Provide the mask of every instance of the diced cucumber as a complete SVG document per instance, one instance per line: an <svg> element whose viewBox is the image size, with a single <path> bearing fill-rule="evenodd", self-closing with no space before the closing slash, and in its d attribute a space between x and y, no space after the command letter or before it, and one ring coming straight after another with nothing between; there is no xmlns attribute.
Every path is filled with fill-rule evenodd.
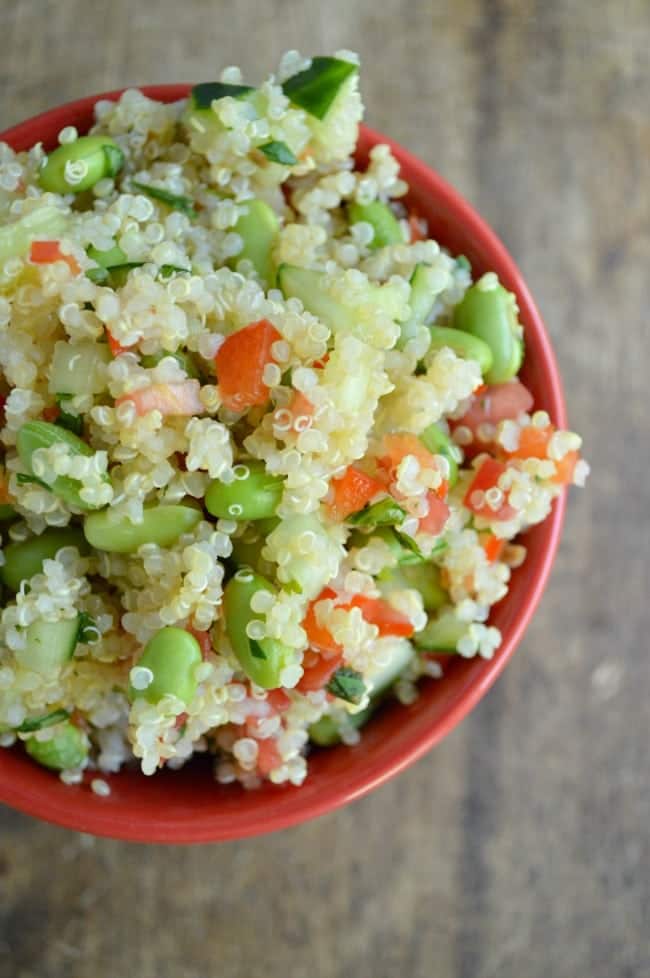
<svg viewBox="0 0 650 978"><path fill-rule="evenodd" d="M395 244L404 243L405 239L400 223L388 205L381 201L377 200L366 205L354 202L349 205L348 212L350 224L364 222L370 224L373 229L374 234L370 244L371 248L376 249Z"/></svg>
<svg viewBox="0 0 650 978"><path fill-rule="evenodd" d="M191 89L190 102L193 111L210 110L213 102L225 97L241 98L255 91L252 86L219 82L207 82L198 84Z"/></svg>
<svg viewBox="0 0 650 978"><path fill-rule="evenodd" d="M173 353L164 349L153 354L142 356L141 363L142 366L149 369L154 367L164 359L170 356L177 361L180 367L184 370L188 377L195 379L199 377L199 372L191 353L179 350Z"/></svg>
<svg viewBox="0 0 650 978"><path fill-rule="evenodd" d="M345 81L359 69L356 64L336 58L317 56L312 59L309 67L288 78L283 84L283 91L293 104L298 106L319 120L324 119Z"/></svg>
<svg viewBox="0 0 650 978"><path fill-rule="evenodd" d="M36 574L42 572L44 559L53 559L62 547L74 546L82 554L88 553L88 545L81 531L75 528L48 528L41 534L24 541L11 543L4 548L4 563L0 568L0 579L14 592L18 591L23 580L28 581Z"/></svg>
<svg viewBox="0 0 650 978"><path fill-rule="evenodd" d="M79 626L79 615L73 618L50 622L39 620L32 623L26 630L26 645L15 652L16 659L23 667L48 676L56 675L64 664L72 658L77 641Z"/></svg>
<svg viewBox="0 0 650 978"><path fill-rule="evenodd" d="M418 648L441 653L455 653L459 642L468 631L470 623L459 620L452 606L444 609L434 618L430 619L424 629L415 635L413 641Z"/></svg>
<svg viewBox="0 0 650 978"><path fill-rule="evenodd" d="M407 544L407 537L394 531L390 526L376 526L369 535L355 530L350 536L347 543L348 549L352 547L363 548L373 537L378 537L385 542L400 565L421 563L424 559L422 555Z"/></svg>
<svg viewBox="0 0 650 978"><path fill-rule="evenodd" d="M410 314L409 318L400 324L401 332L398 346L403 347L409 340L414 338L419 327L425 324L432 311L438 295L442 292L448 283L442 270L438 268L419 262L415 267L411 276L410 283L411 289L409 298Z"/></svg>
<svg viewBox="0 0 650 978"><path fill-rule="evenodd" d="M267 287L272 286L275 280L275 270L272 254L273 247L277 239L279 228L279 220L274 210L265 202L258 199L246 201L247 212L240 216L233 230L242 237L243 245L241 252L232 259L233 266L243 259L251 261L262 283Z"/></svg>
<svg viewBox="0 0 650 978"><path fill-rule="evenodd" d="M19 219L13 223L0 228L0 265L11 258L20 257L26 254L32 241L40 238L47 239L55 239L60 237L65 231L67 224L66 216L57 208L51 205L44 205Z"/></svg>
<svg viewBox="0 0 650 978"><path fill-rule="evenodd" d="M334 543L315 514L288 516L268 536L267 545L274 556L291 555L289 560L283 563L278 569L278 577L283 583L297 586L306 598L315 598L335 573L342 555L340 547ZM296 547L296 541L302 537L309 540L309 551L302 556Z"/></svg>
<svg viewBox="0 0 650 978"><path fill-rule="evenodd" d="M19 457L32 476L34 476L31 461L33 453L39 448L50 448L57 444L65 444L72 455L93 456L93 450L75 434L60 426L45 421L30 421L23 424L17 435L17 446ZM69 504L83 510L97 509L96 505L85 502L80 496L81 486L79 480L66 476L57 476L52 483L42 483L53 493ZM105 481L110 481L106 474Z"/></svg>
<svg viewBox="0 0 650 978"><path fill-rule="evenodd" d="M48 386L51 393L75 395L91 395L100 393L106 389L106 367L112 358L108 346L89 340L85 340L78 343L59 341L55 344L50 370Z"/></svg>
<svg viewBox="0 0 650 978"><path fill-rule="evenodd" d="M251 86L218 82L207 82L196 85L192 90L185 110L182 117L182 121L188 128L191 142L199 152L207 150L210 138L224 132L225 128L212 107L213 102L228 97L239 99L248 99L256 94L256 89Z"/></svg>
<svg viewBox="0 0 650 978"><path fill-rule="evenodd" d="M326 714L309 727L309 739L318 746L328 747L341 742L341 727L331 715ZM371 702L365 709L357 713L345 715L345 725L357 729L362 728L375 710L377 703Z"/></svg>
<svg viewBox="0 0 650 978"><path fill-rule="evenodd" d="M419 562L421 563L400 566L396 568L386 568L379 574L378 578L382 592L387 593L396 589L411 588L417 590L422 596L424 608L428 612L433 612L438 610L448 602L449 596L440 583L440 572L437 566L429 562Z"/></svg>
<svg viewBox="0 0 650 978"><path fill-rule="evenodd" d="M450 488L454 487L458 479L458 468L461 456L460 450L446 433L441 429L437 423L434 423L420 433L419 438L431 454L444 456L449 465L449 475L447 480Z"/></svg>
<svg viewBox="0 0 650 978"><path fill-rule="evenodd" d="M87 250L88 257L95 261L100 266L107 269L116 266L122 265L128 261L127 255L117 244L111 248L101 251L91 245Z"/></svg>

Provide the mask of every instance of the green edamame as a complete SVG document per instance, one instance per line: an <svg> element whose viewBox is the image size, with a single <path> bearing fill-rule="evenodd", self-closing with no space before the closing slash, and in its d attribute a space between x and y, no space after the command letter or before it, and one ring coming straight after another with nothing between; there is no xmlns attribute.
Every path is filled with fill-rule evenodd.
<svg viewBox="0 0 650 978"><path fill-rule="evenodd" d="M72 618L51 622L40 619L32 623L26 630L24 646L15 652L16 660L24 667L40 674L52 677L57 675L60 670L73 656L79 634L79 614Z"/></svg>
<svg viewBox="0 0 650 978"><path fill-rule="evenodd" d="M8 544L4 549L4 564L0 569L0 578L12 591L17 592L23 580L29 581L35 574L42 572L44 560L54 558L59 550L64 547L76 547L81 554L88 553L88 547L82 532L75 528L48 528L41 534L27 540Z"/></svg>
<svg viewBox="0 0 650 978"><path fill-rule="evenodd" d="M251 539L246 533L245 537L232 537L232 551L230 558L237 568L250 567L262 575L273 575L274 565L261 556L261 551L264 546L265 540L264 534Z"/></svg>
<svg viewBox="0 0 650 978"><path fill-rule="evenodd" d="M373 237L369 244L372 249L376 249L390 245L404 243L404 235L400 223L388 205L381 201L376 200L367 204L362 204L354 202L349 205L348 212L350 224L354 224L363 222L370 224L373 230Z"/></svg>
<svg viewBox="0 0 650 978"><path fill-rule="evenodd" d="M420 649L437 652L441 654L448 653L452 654L456 652L458 643L468 631L470 622L460 620L457 616L453 607L446 607L436 617L430 619L424 629L415 635L413 640L416 646Z"/></svg>
<svg viewBox="0 0 650 978"><path fill-rule="evenodd" d="M464 359L471 359L477 361L484 376L489 372L493 364L493 354L490 345L481 338L461 329L435 326L430 329L431 336L428 353L448 347L458 356Z"/></svg>
<svg viewBox="0 0 650 978"><path fill-rule="evenodd" d="M61 194L79 193L90 189L103 178L116 176L124 165L124 154L115 141L105 136L83 136L70 143L60 145L48 155L45 163L38 176L38 181L43 190Z"/></svg>
<svg viewBox="0 0 650 978"><path fill-rule="evenodd" d="M484 278L468 289L463 298L454 311L454 325L456 329L479 338L489 346L492 354L492 365L483 373L487 384L502 383L514 377L520 368L523 358L523 348L522 329L517 318L517 306L514 294L497 284L492 287L490 280L486 283Z"/></svg>
<svg viewBox="0 0 650 978"><path fill-rule="evenodd" d="M449 467L448 483L450 488L454 487L458 479L458 468L461 455L460 451L449 436L437 424L433 423L418 436L426 448L433 454L441 455L447 460Z"/></svg>
<svg viewBox="0 0 650 978"><path fill-rule="evenodd" d="M276 511L282 496L284 482L282 478L267 473L263 461L250 461L235 466L235 480L228 484L215 479L208 488L205 497L205 506L212 515L220 518L236 520L258 520L272 517Z"/></svg>
<svg viewBox="0 0 650 978"><path fill-rule="evenodd" d="M244 567L233 576L226 587L223 602L226 631L236 657L247 676L260 687L271 689L282 686L281 673L290 660L291 650L281 642L272 638L251 639L246 630L251 622L262 618L251 609L251 600L256 593L262 590L274 592L272 585L260 575Z"/></svg>
<svg viewBox="0 0 650 978"><path fill-rule="evenodd" d="M126 517L108 510L88 515L84 520L84 532L87 542L97 549L118 553L134 553L142 544L154 543L162 547L170 546L183 534L193 529L201 521L201 511L189 505L162 505L144 509L142 522L134 523Z"/></svg>
<svg viewBox="0 0 650 978"><path fill-rule="evenodd" d="M17 434L17 447L19 456L23 464L33 476L37 476L32 466L32 455L39 448L49 448L57 444L64 444L72 455L93 456L93 450L73 432L52 423L43 421L30 421L22 425ZM65 502L82 510L91 510L98 507L83 500L80 495L81 483L77 480L67 476L58 476L51 482L45 482L46 487ZM105 475L105 481L109 481Z"/></svg>
<svg viewBox="0 0 650 978"><path fill-rule="evenodd" d="M67 720L58 727L51 738L46 740L40 740L35 737L28 738L25 742L25 750L31 758L41 765L53 770L67 770L82 767L88 755L89 742L85 733L71 722Z"/></svg>
<svg viewBox="0 0 650 978"><path fill-rule="evenodd" d="M196 638L184 629L170 626L161 629L150 639L137 663L137 667L150 670L152 674L151 682L143 689L135 688L132 682L129 687L129 696L131 700L138 697L144 697L147 701L155 704L164 696L168 694L174 695L186 705L190 703L196 692L198 684L195 674L196 666L202 661L201 650Z"/></svg>

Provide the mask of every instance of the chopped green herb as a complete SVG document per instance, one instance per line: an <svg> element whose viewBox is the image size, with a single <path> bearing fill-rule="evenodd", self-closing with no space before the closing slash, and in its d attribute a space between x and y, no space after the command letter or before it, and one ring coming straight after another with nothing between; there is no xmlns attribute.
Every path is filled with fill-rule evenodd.
<svg viewBox="0 0 650 978"><path fill-rule="evenodd" d="M24 473L18 473L15 478L19 484L36 484L50 491L51 487L45 482L35 476Z"/></svg>
<svg viewBox="0 0 650 978"><path fill-rule="evenodd" d="M468 258L464 255L459 255L456 259L456 265L460 268L464 269L471 273L472 269L471 263Z"/></svg>
<svg viewBox="0 0 650 978"><path fill-rule="evenodd" d="M293 165L298 162L297 158L285 142L279 141L271 141L259 147L259 148L269 160L280 164L289 165Z"/></svg>
<svg viewBox="0 0 650 978"><path fill-rule="evenodd" d="M66 709L58 709L48 714L33 718L28 718L16 728L17 732L22 733L30 733L52 726L69 718L70 714Z"/></svg>
<svg viewBox="0 0 650 978"><path fill-rule="evenodd" d="M372 526L387 525L391 526L402 523L406 516L406 512L392 497L387 497L374 504L367 506L362 510L349 518L349 522L357 526Z"/></svg>
<svg viewBox="0 0 650 978"><path fill-rule="evenodd" d="M209 82L207 83L201 83L193 87L191 94L193 105L195 109L209 109L214 101L226 97L240 98L255 91L253 87L244 85L232 84L220 82Z"/></svg>
<svg viewBox="0 0 650 978"><path fill-rule="evenodd" d="M431 552L431 556L438 555L444 552L449 547L449 543L445 540L439 540L434 546Z"/></svg>
<svg viewBox="0 0 650 978"><path fill-rule="evenodd" d="M283 584L283 590L291 593L302 594L303 590L300 584L296 581L292 580L287 582Z"/></svg>
<svg viewBox="0 0 650 978"><path fill-rule="evenodd" d="M282 86L284 94L295 104L319 119L323 119L329 110L341 87L348 77L358 70L356 64L336 58L318 56L313 58L310 67L288 78Z"/></svg>
<svg viewBox="0 0 650 978"><path fill-rule="evenodd" d="M162 188L152 186L138 181L132 180L131 182L133 187L150 197L166 204L170 207L184 213L187 217L194 218L198 215L193 202L189 197L174 194Z"/></svg>
<svg viewBox="0 0 650 978"><path fill-rule="evenodd" d="M191 269L185 268L171 264L164 264L160 266L159 274L159 278L164 279L170 278L173 274L191 274Z"/></svg>
<svg viewBox="0 0 650 978"><path fill-rule="evenodd" d="M106 163L107 170L106 175L111 178L115 177L124 166L125 158L124 154L118 146L111 144L105 144L102 148Z"/></svg>
<svg viewBox="0 0 650 978"><path fill-rule="evenodd" d="M101 284L108 279L108 271L105 267L98 266L98 267L87 269L85 274L90 280L96 284Z"/></svg>
<svg viewBox="0 0 650 978"><path fill-rule="evenodd" d="M359 703L362 699L365 693L366 689L361 673L349 667L340 667L335 672L327 685L327 690L336 697L351 703Z"/></svg>
<svg viewBox="0 0 650 978"><path fill-rule="evenodd" d="M83 419L81 415L70 413L65 410L64 403L71 398L69 394L56 394L56 401L61 412L54 422L59 426L80 436L83 432Z"/></svg>
<svg viewBox="0 0 650 978"><path fill-rule="evenodd" d="M77 643L91 644L99 640L100 636L99 630L95 621L88 613L82 611L79 615L78 624Z"/></svg>
<svg viewBox="0 0 650 978"><path fill-rule="evenodd" d="M423 555L414 539L405 533L402 533L396 530L395 532L401 544L420 559L424 559Z"/></svg>
<svg viewBox="0 0 650 978"><path fill-rule="evenodd" d="M266 660L267 659L267 655L262 648L259 642L253 639L249 638L249 642L251 655L255 658Z"/></svg>

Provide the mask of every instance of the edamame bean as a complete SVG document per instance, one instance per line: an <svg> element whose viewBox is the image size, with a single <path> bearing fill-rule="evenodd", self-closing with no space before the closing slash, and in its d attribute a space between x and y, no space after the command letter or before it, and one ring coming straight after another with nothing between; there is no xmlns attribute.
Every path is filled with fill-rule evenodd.
<svg viewBox="0 0 650 978"><path fill-rule="evenodd" d="M273 573L274 565L261 556L261 551L265 543L264 535L253 538L255 539L237 537L231 538L232 542L232 551L230 558L238 568L249 567L263 575L269 575Z"/></svg>
<svg viewBox="0 0 650 978"><path fill-rule="evenodd" d="M42 766L55 770L66 770L81 767L88 756L89 742L85 733L71 722L67 721L59 726L52 737L47 740L40 740L35 737L28 738L25 742L25 748L30 757Z"/></svg>
<svg viewBox="0 0 650 978"><path fill-rule="evenodd" d="M458 466L460 459L460 451L449 436L440 428L438 424L434 423L424 430L419 436L420 439L430 453L441 455L447 460L449 467L448 484L451 489L456 484L458 477Z"/></svg>
<svg viewBox="0 0 650 978"><path fill-rule="evenodd" d="M413 641L418 648L443 654L456 652L458 643L468 631L469 623L461 620L457 617L455 611L452 607L445 608L434 618L430 619L424 629L415 635Z"/></svg>
<svg viewBox="0 0 650 978"><path fill-rule="evenodd" d="M226 587L223 602L226 630L235 655L246 675L258 685L268 689L276 688L282 685L281 678L282 669L290 662L291 650L281 642L272 638L251 639L246 630L251 622L262 619L251 608L251 600L254 594L264 589L272 593L274 589L266 579L245 567L235 574Z"/></svg>
<svg viewBox="0 0 650 978"><path fill-rule="evenodd" d="M42 572L44 560L54 558L59 550L64 547L76 547L81 554L88 553L88 547L82 532L76 528L49 528L39 535L23 541L8 544L4 549L4 564L0 569L0 579L14 592L18 591L23 580L29 580L36 574Z"/></svg>
<svg viewBox="0 0 650 978"><path fill-rule="evenodd" d="M134 523L127 517L108 510L88 515L84 520L84 532L87 542L97 549L117 553L134 553L142 544L154 543L161 547L171 546L183 533L191 531L201 520L201 511L189 505L163 505L144 509L142 522Z"/></svg>
<svg viewBox="0 0 650 978"><path fill-rule="evenodd" d="M198 685L195 675L196 666L202 661L201 650L196 638L187 631L181 628L170 626L161 629L150 639L137 663L137 667L150 670L153 677L145 689L139 689L130 684L129 689L130 700L143 696L147 701L155 704L167 694L172 694L187 706L195 695Z"/></svg>
<svg viewBox="0 0 650 978"><path fill-rule="evenodd" d="M429 352L437 351L447 346L458 356L464 359L471 359L478 362L482 373L485 377L492 367L493 357L491 347L479 337L458 328L451 328L435 326L431 328L431 338L429 346Z"/></svg>
<svg viewBox="0 0 650 978"><path fill-rule="evenodd" d="M523 347L522 330L517 318L517 308L515 296L497 283L492 287L491 280L485 281L485 277L468 289L463 298L454 311L454 326L459 330L483 340L490 348L492 355L492 365L483 373L487 384L495 384L505 382L516 375L523 360Z"/></svg>
<svg viewBox="0 0 650 978"><path fill-rule="evenodd" d="M70 143L60 145L48 155L45 163L38 176L38 182L44 190L60 194L77 193L88 190L102 179L108 177L115 177L124 165L124 154L115 141L106 136L83 136Z"/></svg>
<svg viewBox="0 0 650 978"><path fill-rule="evenodd" d="M275 513L282 497L283 487L283 478L268 474L262 461L251 461L234 466L235 478L233 482L227 483L216 480L211 483L205 495L205 506L212 515L220 518L236 520L257 520L272 517Z"/></svg>
<svg viewBox="0 0 650 978"><path fill-rule="evenodd" d="M362 222L370 224L373 230L373 237L369 244L372 249L377 249L388 245L404 243L404 235L401 225L389 206L381 201L377 200L364 205L354 202L349 205L348 213L350 225Z"/></svg>
<svg viewBox="0 0 650 978"><path fill-rule="evenodd" d="M70 453L75 455L92 456L94 451L75 434L60 426L45 421L31 421L22 425L17 434L17 447L19 456L23 464L32 475L36 475L32 466L32 455L38 448L49 448L56 444L65 444ZM80 495L82 484L77 480L67 476L58 476L50 483L46 483L47 488L70 505L82 510L91 510L98 507L83 500ZM110 480L105 476L105 482Z"/></svg>
<svg viewBox="0 0 650 978"><path fill-rule="evenodd" d="M73 655L79 634L79 614L72 618L51 622L40 619L34 622L27 628L25 636L25 645L15 651L16 660L24 667L45 676L54 677Z"/></svg>

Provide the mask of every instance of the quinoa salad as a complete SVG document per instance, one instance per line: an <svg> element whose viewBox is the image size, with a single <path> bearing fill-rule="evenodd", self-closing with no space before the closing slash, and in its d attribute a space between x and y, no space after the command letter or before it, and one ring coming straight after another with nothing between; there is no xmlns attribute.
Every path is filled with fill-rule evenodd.
<svg viewBox="0 0 650 978"><path fill-rule="evenodd" d="M304 58L295 51L284 55L276 73L254 88L234 66L171 105L129 89L116 101L99 100L89 134L66 126L48 153L40 143L21 153L0 142L0 747L19 747L67 783L87 782L100 795L111 791L102 775L136 763L146 776L208 753L218 783L303 783L313 745L357 744L364 724L386 695L413 702L421 676L443 680L451 656L492 658L502 638L489 619L491 606L505 597L511 572L526 559L525 529L545 519L566 485L582 485L588 472L579 435L557 429L517 377L526 353L516 300L490 271L477 278L465 256L452 255L429 237L426 222L403 204L408 188L387 145L375 145L362 171L354 159L362 111L356 54Z"/></svg>

